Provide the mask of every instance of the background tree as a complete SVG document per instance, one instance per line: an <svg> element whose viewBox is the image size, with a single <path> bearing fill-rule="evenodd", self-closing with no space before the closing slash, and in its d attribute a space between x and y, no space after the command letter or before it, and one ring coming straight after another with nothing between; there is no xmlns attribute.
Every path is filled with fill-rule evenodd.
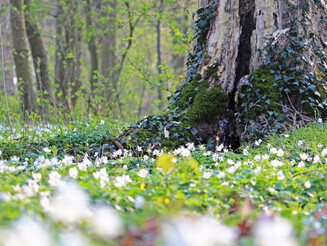
<svg viewBox="0 0 327 246"><path fill-rule="evenodd" d="M28 39L33 60L34 67L37 86L38 91L41 98L41 111L43 110L48 102L53 106L57 106L57 101L54 94L54 89L51 83L50 84L49 70L48 53L45 47L37 21L31 16L31 12L33 12L31 9L32 0L24 0L25 8L25 20L26 32Z"/></svg>
<svg viewBox="0 0 327 246"><path fill-rule="evenodd" d="M105 89L103 95L107 103L112 100L112 96L117 93L117 78L118 80L117 69L118 63L119 63L117 55L117 33L118 25L117 27L118 20L116 19L117 15L117 0L107 1L102 2L102 13L104 21L104 25L102 41L102 53L101 73L103 80L103 84ZM109 108L110 103L105 105Z"/></svg>
<svg viewBox="0 0 327 246"><path fill-rule="evenodd" d="M91 107L96 115L98 114L98 110L95 104L95 99L99 78L98 61L97 46L96 39L97 33L97 29L95 25L94 17L96 12L95 11L97 7L96 4L99 4L95 1L87 0L84 7L86 22L86 41L87 41L90 58L90 72L89 76L90 90L88 100L88 114Z"/></svg>
<svg viewBox="0 0 327 246"><path fill-rule="evenodd" d="M32 56L29 66L35 65L33 70L29 70L34 85L33 90L40 108L44 107L44 101L50 100L50 104L57 105L49 99L54 98L58 107L49 107L48 115L49 119L56 116L56 120L63 116L67 119L75 119L88 117L93 114L129 120L136 119L160 111L165 108L168 103L166 98L180 81L185 65L175 66L174 61L188 53L190 38L190 32L184 36L183 30L187 24L190 31L190 24L186 23L186 19L179 17L193 11L196 1L191 0L183 1L163 0L164 10L159 8L160 1L154 1L138 0L134 1L120 0L91 0L87 1L65 0L51 1L47 0L37 1L27 0L23 8L25 12L25 22L27 37L30 42L30 49ZM13 100L11 107L12 111L19 115L19 103L14 100L14 96L17 91L15 84L16 79L11 72L15 67L13 60L6 54L6 69L9 87L9 100ZM0 2L1 14L0 21L4 28L4 35L5 53L13 48L10 27L6 22L11 18L5 18L6 12L10 12L9 1ZM160 37L161 75L158 75L157 29L160 24ZM158 110L159 101L163 106ZM43 84L48 82L49 89ZM158 100L160 94L162 99Z"/></svg>
<svg viewBox="0 0 327 246"><path fill-rule="evenodd" d="M81 31L82 25L80 1L74 0L66 0L64 1L57 2L56 24L57 26L56 31L57 49L56 53L57 57L56 62L56 81L60 86L59 100L64 101L64 104L69 112L75 107L79 95L78 93L81 86L81 61L82 51L81 53L82 44Z"/></svg>
<svg viewBox="0 0 327 246"><path fill-rule="evenodd" d="M30 111L37 111L36 94L33 87L32 77L30 73L29 58L29 50L27 38L26 33L25 20L23 7L24 3L23 0L11 0L10 4L11 24L13 41L13 49L16 72L19 90L22 97L22 102L23 110Z"/></svg>

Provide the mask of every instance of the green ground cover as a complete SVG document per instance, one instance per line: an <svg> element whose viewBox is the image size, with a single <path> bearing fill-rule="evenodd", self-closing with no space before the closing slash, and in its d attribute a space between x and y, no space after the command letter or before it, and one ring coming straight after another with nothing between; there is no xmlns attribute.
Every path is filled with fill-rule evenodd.
<svg viewBox="0 0 327 246"><path fill-rule="evenodd" d="M327 131L325 123L320 121L282 135L273 135L267 140L257 140L235 153L217 145L215 151L210 151L204 146L195 146L192 142L167 153L158 149L145 149L140 147L124 150L112 144L112 137L120 134L123 130L118 122L94 121L86 123L73 123L64 128L51 126L25 128L16 126L14 138L10 136L10 130L4 125L0 127L0 245L179 245L324 245L327 241L327 180L326 176L327 150Z"/></svg>

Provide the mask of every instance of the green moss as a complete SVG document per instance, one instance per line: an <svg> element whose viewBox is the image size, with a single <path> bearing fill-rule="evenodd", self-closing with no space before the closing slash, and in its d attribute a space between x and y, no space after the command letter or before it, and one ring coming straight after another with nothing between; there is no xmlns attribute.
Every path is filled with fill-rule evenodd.
<svg viewBox="0 0 327 246"><path fill-rule="evenodd" d="M215 66L208 66L207 70L206 71L206 75L207 77L214 76L217 72L217 65L213 65Z"/></svg>
<svg viewBox="0 0 327 246"><path fill-rule="evenodd" d="M180 98L176 103L174 106L174 108L179 108L179 110L183 110L187 108L190 104L192 104L195 97L197 93L202 85L200 81L201 81L202 77L199 73L195 75L193 79L186 87L182 93Z"/></svg>
<svg viewBox="0 0 327 246"><path fill-rule="evenodd" d="M186 143L179 140L165 140L167 141L163 141L162 146L161 144L162 148L164 148L168 150L173 150L179 147L184 144Z"/></svg>
<svg viewBox="0 0 327 246"><path fill-rule="evenodd" d="M281 99L281 95L274 76L271 72L269 68L264 67L255 71L251 73L249 83L244 85L241 90L239 99L240 111L243 115L245 117L249 119L256 119L260 115L264 113L269 113L273 112L279 114L281 110L280 106L276 103L279 103Z"/></svg>
<svg viewBox="0 0 327 246"><path fill-rule="evenodd" d="M156 129L150 130L142 128L140 128L135 131L135 138L136 138L138 143L149 142L151 142L150 141L152 137L156 137L158 134L158 130Z"/></svg>
<svg viewBox="0 0 327 246"><path fill-rule="evenodd" d="M197 95L190 109L187 114L191 121L196 124L201 123L214 123L219 115L225 113L229 99L227 94L223 90L221 86L216 83L210 90L204 89L199 93ZM206 82L207 87L210 85Z"/></svg>
<svg viewBox="0 0 327 246"><path fill-rule="evenodd" d="M216 120L217 116L222 115L226 110L229 98L220 85L216 84L211 88L208 80L204 78L199 74L197 74L190 83L185 89L182 93L182 96L176 104L180 109L187 109L186 117L189 118L191 125L195 126L201 123L212 123ZM214 76L217 71L217 66L209 66L206 72L206 78Z"/></svg>

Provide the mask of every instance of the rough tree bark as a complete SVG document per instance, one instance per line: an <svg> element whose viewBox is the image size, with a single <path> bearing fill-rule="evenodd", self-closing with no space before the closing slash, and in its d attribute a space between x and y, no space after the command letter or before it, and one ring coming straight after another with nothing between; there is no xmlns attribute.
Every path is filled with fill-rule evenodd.
<svg viewBox="0 0 327 246"><path fill-rule="evenodd" d="M30 73L29 60L29 51L26 33L26 29L25 24L23 6L23 0L10 0L10 9L11 23L13 42L14 56L14 60L16 68L17 81L19 85L19 91L23 97L22 99L23 111L37 111L36 94L33 88L33 83L32 78Z"/></svg>
<svg viewBox="0 0 327 246"><path fill-rule="evenodd" d="M49 73L49 69L48 54L41 36L39 28L36 23L34 23L30 15L30 6L33 0L24 0L25 7L25 19L26 31L31 51L32 55L37 85L38 91L42 99L47 99L52 106L57 106L57 101L54 95L54 88L50 82Z"/></svg>
<svg viewBox="0 0 327 246"><path fill-rule="evenodd" d="M198 136L205 142L217 139L235 149L242 143L252 137L255 131L264 135L270 132L286 130L289 123L295 120L303 124L314 119L315 115L326 116L327 33L326 2L309 0L221 0L217 1L205 0L202 8L198 9L198 16L196 22L196 44L194 51L188 62L189 69L185 80L175 94L172 101L172 108L188 117L199 130Z"/></svg>

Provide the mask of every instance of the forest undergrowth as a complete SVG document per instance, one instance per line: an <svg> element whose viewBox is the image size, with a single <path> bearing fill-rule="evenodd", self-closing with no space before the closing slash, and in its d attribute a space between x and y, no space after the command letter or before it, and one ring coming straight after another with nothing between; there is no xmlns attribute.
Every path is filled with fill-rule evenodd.
<svg viewBox="0 0 327 246"><path fill-rule="evenodd" d="M216 146L214 151L209 151L206 146L189 143L169 152L164 149L137 147L124 148L113 138L123 132L124 128L120 122L105 119L71 123L66 127L50 125L38 126L15 126L13 136L8 126L0 125L0 245L147 245L325 245L327 229L327 194L326 190L327 136L326 124L320 119L316 122L280 135L273 135L263 140L259 139L234 152L222 145Z"/></svg>

